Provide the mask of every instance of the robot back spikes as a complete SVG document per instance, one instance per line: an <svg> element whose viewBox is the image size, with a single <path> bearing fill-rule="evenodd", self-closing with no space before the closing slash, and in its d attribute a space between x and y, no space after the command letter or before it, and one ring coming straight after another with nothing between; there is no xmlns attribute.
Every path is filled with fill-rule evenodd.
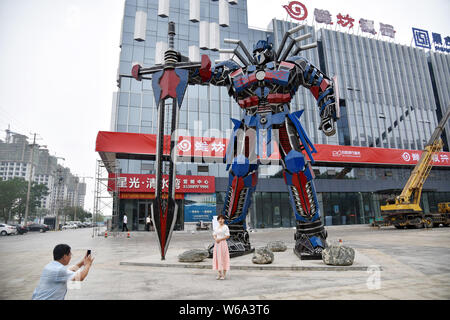
<svg viewBox="0 0 450 320"><path fill-rule="evenodd" d="M301 51L305 51L317 47L317 42L298 47L298 43L299 43L308 39L312 37L312 33L308 33L292 39L292 35L299 31L304 29L307 26L303 25L298 26L293 28L287 31L284 35L276 54L276 60L279 62L284 61L288 56L295 44L296 48L297 47L292 56L297 56ZM291 38L291 41L285 49L286 41Z"/></svg>

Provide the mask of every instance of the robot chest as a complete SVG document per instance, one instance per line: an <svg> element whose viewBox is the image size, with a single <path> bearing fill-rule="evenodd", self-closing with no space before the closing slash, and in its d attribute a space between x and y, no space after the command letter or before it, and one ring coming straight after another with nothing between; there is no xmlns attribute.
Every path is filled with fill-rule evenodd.
<svg viewBox="0 0 450 320"><path fill-rule="evenodd" d="M289 76L290 72L286 70L260 70L250 73L246 73L241 69L240 69L231 74L231 78L234 89L238 94L246 89L251 89L251 91L255 91L258 88L268 88L271 84L275 84L284 87L288 86L289 80Z"/></svg>

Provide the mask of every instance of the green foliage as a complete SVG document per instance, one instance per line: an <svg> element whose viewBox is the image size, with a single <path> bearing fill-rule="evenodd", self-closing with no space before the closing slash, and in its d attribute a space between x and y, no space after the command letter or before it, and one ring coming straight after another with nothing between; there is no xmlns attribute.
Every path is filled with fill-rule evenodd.
<svg viewBox="0 0 450 320"><path fill-rule="evenodd" d="M93 222L104 222L105 218L102 214L98 213L100 214L98 214L93 218Z"/></svg>
<svg viewBox="0 0 450 320"><path fill-rule="evenodd" d="M86 211L81 207L77 207L67 206L62 209L60 213L62 217L65 217L65 221L79 221L83 222L87 220L88 219L92 218L92 214L90 212ZM75 219L75 215L76 213L76 217Z"/></svg>
<svg viewBox="0 0 450 320"><path fill-rule="evenodd" d="M0 213L5 223L7 223L11 212L11 218L15 217L21 222L24 216L25 212L28 182L22 178L15 178L7 181L0 181ZM49 194L47 186L41 184L37 184L33 182L31 186L30 195L29 220L36 216L36 210L40 204L41 199Z"/></svg>

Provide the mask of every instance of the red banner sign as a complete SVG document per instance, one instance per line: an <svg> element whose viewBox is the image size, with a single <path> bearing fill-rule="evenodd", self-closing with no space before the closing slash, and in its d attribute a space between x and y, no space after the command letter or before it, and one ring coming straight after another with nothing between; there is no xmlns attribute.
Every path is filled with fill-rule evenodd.
<svg viewBox="0 0 450 320"><path fill-rule="evenodd" d="M423 151L396 149L360 147L331 145L316 144L317 153L313 154L313 158L317 162L359 163L364 164L370 163L375 164L400 165L416 165ZM198 137L180 137L179 142L177 146L179 150L178 155L182 157L206 158L224 158L229 139L200 138ZM433 160L435 166L450 166L450 153L446 152L440 152L434 155ZM280 159L277 142L273 142L272 150L275 150L269 158L263 156L260 160L276 160Z"/></svg>
<svg viewBox="0 0 450 320"><path fill-rule="evenodd" d="M156 182L155 175L145 174L120 174L118 180L120 193L154 193L155 191ZM215 181L214 176L185 176L181 175L176 178L175 183L176 193L215 193ZM162 183L163 187L163 192L168 192L168 175L163 175L163 179ZM114 174L109 174L109 187L111 191L115 189L115 185Z"/></svg>
<svg viewBox="0 0 450 320"><path fill-rule="evenodd" d="M347 163L370 164L393 165L416 165L423 151L412 150L362 147L315 144L318 153L312 154L317 164L323 164L328 162L333 163ZM138 134L115 132L102 132L98 133L96 150L100 153L123 154L156 155L156 135L148 134ZM178 138L177 149L178 161L198 162L200 163L204 160L214 160L221 162L225 156L228 143L228 139L220 138L192 137L186 137L182 136ZM450 152L439 152L433 156L434 166L450 167ZM263 156L261 160L278 160L280 157L277 143L273 142L272 149L274 151L269 159ZM163 149L165 155L170 155L169 147ZM169 136L166 137L167 145L169 146ZM144 183L144 179L140 179L139 182Z"/></svg>

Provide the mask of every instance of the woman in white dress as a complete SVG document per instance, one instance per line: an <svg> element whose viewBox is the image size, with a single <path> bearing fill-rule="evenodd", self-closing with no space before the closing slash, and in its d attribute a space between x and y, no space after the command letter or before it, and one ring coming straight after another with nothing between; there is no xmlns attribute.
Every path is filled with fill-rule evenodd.
<svg viewBox="0 0 450 320"><path fill-rule="evenodd" d="M230 236L229 228L225 223L225 218L223 215L219 215L217 221L218 219L219 226L214 230L213 235L215 242L213 253L213 270L218 270L218 275L216 279L224 280L226 275L226 271L230 270L230 259L227 241L226 241Z"/></svg>

